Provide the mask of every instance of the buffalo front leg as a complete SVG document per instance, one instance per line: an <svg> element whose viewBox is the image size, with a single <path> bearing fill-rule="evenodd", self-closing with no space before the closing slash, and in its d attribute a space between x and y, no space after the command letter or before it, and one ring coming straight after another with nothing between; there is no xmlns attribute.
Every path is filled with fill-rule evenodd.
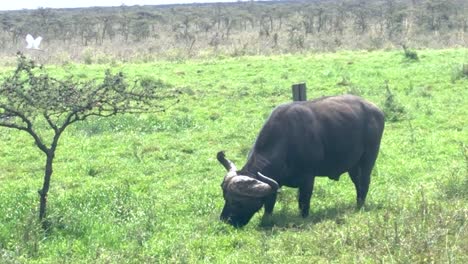
<svg viewBox="0 0 468 264"><path fill-rule="evenodd" d="M302 217L306 218L309 214L311 196L312 196L313 189L315 177L305 177L305 178L302 184L300 185L298 198L299 208L301 212Z"/></svg>
<svg viewBox="0 0 468 264"><path fill-rule="evenodd" d="M264 206L265 214L267 215L271 215L273 211L276 201L277 195L276 191L275 193L267 197L265 201Z"/></svg>

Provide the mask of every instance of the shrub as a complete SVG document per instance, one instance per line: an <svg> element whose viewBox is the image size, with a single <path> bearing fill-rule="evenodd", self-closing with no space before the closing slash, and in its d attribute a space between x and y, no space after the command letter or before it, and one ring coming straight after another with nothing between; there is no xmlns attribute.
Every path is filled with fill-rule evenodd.
<svg viewBox="0 0 468 264"><path fill-rule="evenodd" d="M405 58L409 60L418 61L419 59L416 51L408 49L406 45L402 45L402 46L404 50L404 54Z"/></svg>
<svg viewBox="0 0 468 264"><path fill-rule="evenodd" d="M390 122L395 122L403 120L405 116L406 112L403 106L396 100L395 96L391 91L388 85L388 82L385 83L386 95L386 99L385 99L383 111L384 111L386 120Z"/></svg>
<svg viewBox="0 0 468 264"><path fill-rule="evenodd" d="M87 48L88 49L84 50L83 55L83 60L85 64L89 65L93 63L93 56L94 58L93 51L91 49Z"/></svg>

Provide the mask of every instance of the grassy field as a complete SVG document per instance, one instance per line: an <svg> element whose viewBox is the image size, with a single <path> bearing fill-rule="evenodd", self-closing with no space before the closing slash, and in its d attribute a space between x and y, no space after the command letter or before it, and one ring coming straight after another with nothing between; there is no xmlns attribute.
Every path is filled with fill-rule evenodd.
<svg viewBox="0 0 468 264"><path fill-rule="evenodd" d="M71 126L62 137L57 153L48 206L51 229L44 233L37 221L38 191L42 183L44 157L27 134L0 127L0 263L366 263L468 263L468 79L461 71L462 63L468 63L468 49L418 51L419 61L407 60L401 52L349 52L261 57L217 58L209 60L161 61L145 64L79 65L51 66L51 71L60 77L72 73L82 78L101 78L106 68L123 71L129 79L150 77L181 91L180 102L162 113L141 116L127 115L104 119L93 119ZM226 171L216 160L216 152L223 149L238 167L242 166L260 128L272 109L277 105L291 100L291 83L307 82L309 98L348 93L361 95L385 109L388 118L379 157L373 172L366 208L355 211L355 189L347 174L337 182L322 178L317 180L311 204L311 216L303 220L299 215L295 189L283 188L271 219L263 222L259 212L244 229L235 229L217 220L224 202L219 186ZM1 74L8 73L11 69L1 68Z"/></svg>

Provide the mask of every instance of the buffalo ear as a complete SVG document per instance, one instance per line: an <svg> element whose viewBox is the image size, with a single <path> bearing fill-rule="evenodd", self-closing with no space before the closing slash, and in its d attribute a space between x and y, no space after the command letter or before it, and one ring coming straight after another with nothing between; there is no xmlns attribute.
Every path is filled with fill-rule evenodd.
<svg viewBox="0 0 468 264"><path fill-rule="evenodd" d="M275 190L269 185L256 179L249 177L240 175L232 178L227 186L228 190L237 196L250 197L259 198L267 196L275 192Z"/></svg>

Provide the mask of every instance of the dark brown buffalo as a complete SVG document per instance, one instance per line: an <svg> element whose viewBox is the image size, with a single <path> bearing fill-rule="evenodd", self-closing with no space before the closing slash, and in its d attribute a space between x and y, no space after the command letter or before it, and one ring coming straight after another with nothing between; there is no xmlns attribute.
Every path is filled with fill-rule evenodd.
<svg viewBox="0 0 468 264"><path fill-rule="evenodd" d="M223 152L218 152L217 159L229 171L223 180L222 186L225 203L220 218L232 225L238 227L246 225L254 214L264 206L266 214L271 214L275 205L278 187L285 186L299 188L298 203L303 217L308 217L315 176L325 176L338 181L341 174L348 172L355 186L357 194L357 206L361 207L365 201L369 186L371 173L379 151L380 143L384 128L384 114L375 105L356 96L348 95L343 96L325 97L310 101L288 103L275 108L261 130L244 166L241 170L237 170L234 164L225 157Z"/></svg>

